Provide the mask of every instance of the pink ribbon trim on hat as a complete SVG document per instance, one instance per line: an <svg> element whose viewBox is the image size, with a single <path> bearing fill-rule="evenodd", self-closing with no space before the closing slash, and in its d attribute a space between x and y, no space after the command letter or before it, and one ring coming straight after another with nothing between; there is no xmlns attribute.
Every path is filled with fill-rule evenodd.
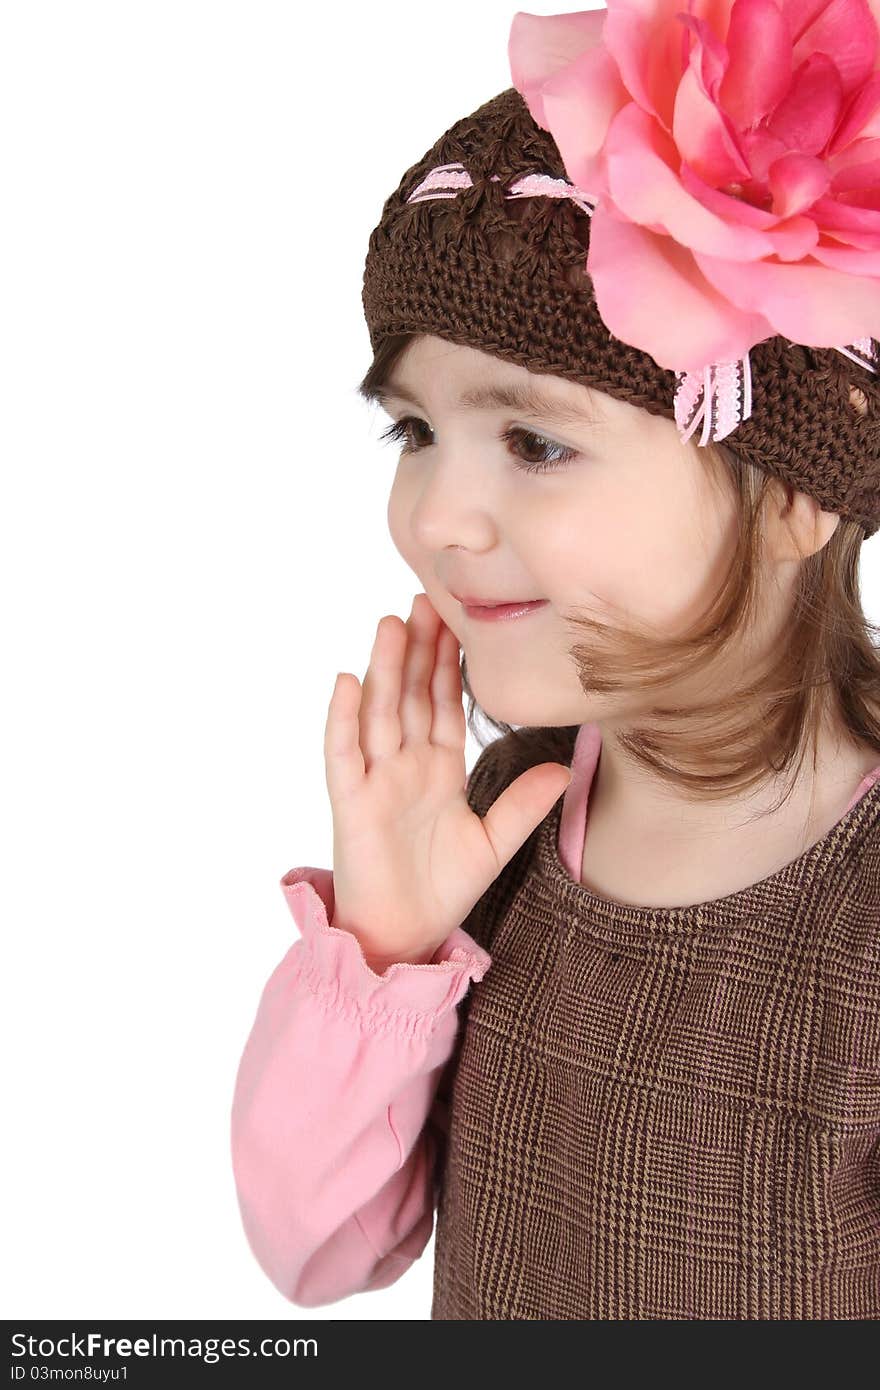
<svg viewBox="0 0 880 1390"><path fill-rule="evenodd" d="M750 356L747 352L743 358L730 362L710 363L699 372L679 372L673 401L675 420L683 443L690 439L702 419L703 428L697 443L702 446L722 440L732 434L741 422L750 417L752 406L752 382ZM528 174L513 182L504 196L510 198L537 196L568 198L589 216L594 210L598 200L564 179L545 174ZM473 186L473 180L460 162L433 167L406 200L411 203L437 198L454 198L461 189ZM834 349L871 373L877 374L880 353L877 340L868 337ZM499 175L491 175L491 181L500 181Z"/></svg>

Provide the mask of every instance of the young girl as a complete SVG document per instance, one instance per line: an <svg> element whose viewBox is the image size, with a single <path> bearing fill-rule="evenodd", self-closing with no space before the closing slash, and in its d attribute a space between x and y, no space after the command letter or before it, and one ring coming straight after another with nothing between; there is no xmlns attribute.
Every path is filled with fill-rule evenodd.
<svg viewBox="0 0 880 1390"><path fill-rule="evenodd" d="M292 868L280 882L300 935L267 982L239 1068L232 1111L232 1159L245 1232L262 1269L288 1299L306 1308L391 1284L423 1253L437 1217L433 1319L877 1319L880 1310L880 662L857 593L860 546L880 525L880 325L877 25L866 0L847 0L836 28L787 19L788 6L612 3L603 11L513 19L509 51L514 85L451 127L401 179L369 241L363 300L375 358L360 391L385 405L402 448L388 509L391 537L421 583L408 619L382 618L364 682L342 672L330 702L324 742L335 869ZM499 732L466 778L463 692Z"/></svg>

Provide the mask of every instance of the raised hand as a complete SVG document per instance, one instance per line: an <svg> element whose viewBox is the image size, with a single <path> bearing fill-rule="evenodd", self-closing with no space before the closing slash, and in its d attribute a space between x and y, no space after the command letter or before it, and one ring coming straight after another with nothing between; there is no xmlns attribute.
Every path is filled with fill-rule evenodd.
<svg viewBox="0 0 880 1390"><path fill-rule="evenodd" d="M507 786L483 818L473 812L466 797L465 732L458 641L424 593L416 593L407 623L392 614L380 619L363 687L352 673L339 673L330 702L324 737L325 772L333 819L335 908L332 925L357 935L368 963L379 972L394 961L426 963L455 926L459 926L508 861L554 805L571 778L568 767L547 762L528 769Z"/></svg>

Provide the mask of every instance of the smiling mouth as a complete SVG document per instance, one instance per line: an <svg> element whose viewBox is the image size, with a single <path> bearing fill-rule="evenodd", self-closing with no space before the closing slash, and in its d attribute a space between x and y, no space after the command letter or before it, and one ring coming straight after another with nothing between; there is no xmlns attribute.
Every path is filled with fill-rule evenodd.
<svg viewBox="0 0 880 1390"><path fill-rule="evenodd" d="M477 596L463 595L450 591L453 597L465 607L495 607L516 605L521 606L531 603L546 602L542 599L492 600L483 599Z"/></svg>
<svg viewBox="0 0 880 1390"><path fill-rule="evenodd" d="M542 599L496 604L485 604L471 605L462 602L463 611L467 617L480 621L501 621L514 619L525 616L539 610L547 605L548 601Z"/></svg>

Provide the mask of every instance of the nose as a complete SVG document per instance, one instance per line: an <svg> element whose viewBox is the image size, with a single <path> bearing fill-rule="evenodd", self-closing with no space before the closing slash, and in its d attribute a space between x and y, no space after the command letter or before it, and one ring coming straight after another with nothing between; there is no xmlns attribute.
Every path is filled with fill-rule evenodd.
<svg viewBox="0 0 880 1390"><path fill-rule="evenodd" d="M498 529L492 490L486 479L487 467L485 459L481 462L477 451L460 450L453 454L449 450L444 458L438 450L420 477L411 512L410 522L414 537L425 548L439 550L452 546L478 550L491 546L497 538Z"/></svg>

